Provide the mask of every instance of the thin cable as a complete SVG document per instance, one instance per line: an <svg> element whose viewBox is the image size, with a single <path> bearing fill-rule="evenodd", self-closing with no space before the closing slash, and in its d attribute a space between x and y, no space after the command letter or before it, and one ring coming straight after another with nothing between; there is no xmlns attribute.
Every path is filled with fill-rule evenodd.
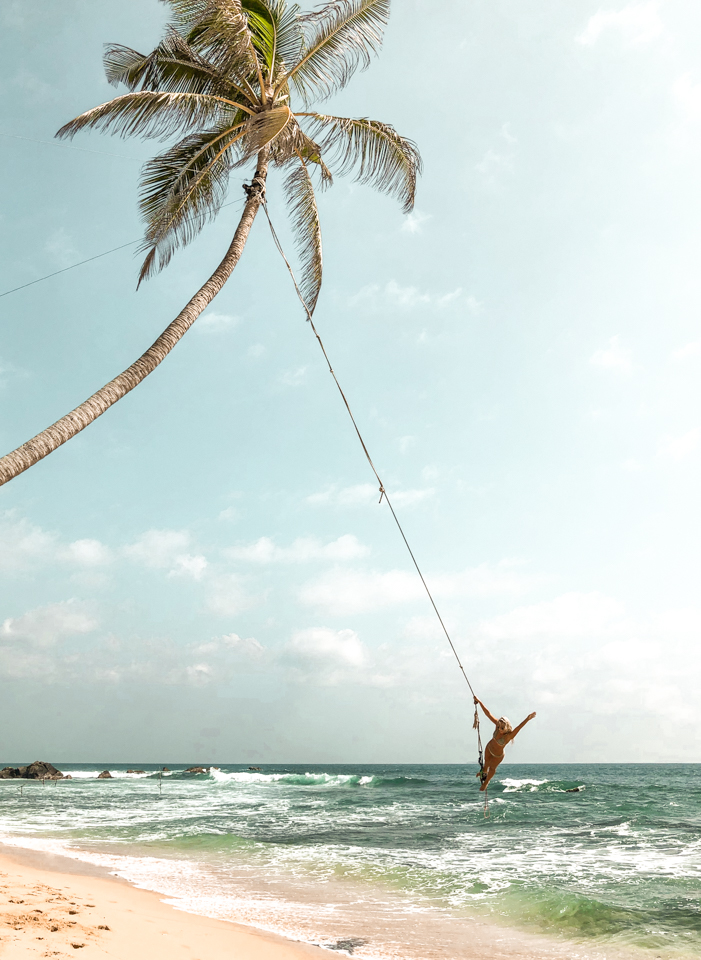
<svg viewBox="0 0 701 960"><path fill-rule="evenodd" d="M6 291L0 294L1 298L18 291L73 269L80 266L118 251L139 242L140 238L104 252L39 278L22 285ZM245 202L245 199L233 201L222 205L221 209L228 206Z"/></svg>
<svg viewBox="0 0 701 960"><path fill-rule="evenodd" d="M409 553L416 570L419 576L464 678L474 698L474 691L448 631L410 545L362 436L347 399L333 369L322 340L313 322L312 314L307 306L296 280L291 266L286 257L271 220L265 199L262 204L269 225L274 242L288 269L298 297L306 313L311 326L348 413L367 460L379 484L380 496L380 502L385 498L395 522Z"/></svg>
<svg viewBox="0 0 701 960"><path fill-rule="evenodd" d="M122 155L117 155L102 151L96 151L85 148L77 147L64 143L33 138L10 134L0 131L0 136L24 141L54 146L77 151L87 153L139 162L138 158L129 157Z"/></svg>
<svg viewBox="0 0 701 960"><path fill-rule="evenodd" d="M122 245L74 264L62 269L6 291L0 295L1 298L50 278L71 270L84 264L103 257L139 242L138 240L134 240Z"/></svg>

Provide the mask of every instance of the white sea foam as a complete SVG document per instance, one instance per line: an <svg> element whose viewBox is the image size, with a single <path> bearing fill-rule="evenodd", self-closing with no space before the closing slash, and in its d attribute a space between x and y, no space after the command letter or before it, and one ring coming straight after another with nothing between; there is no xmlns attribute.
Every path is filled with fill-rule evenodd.
<svg viewBox="0 0 701 960"><path fill-rule="evenodd" d="M524 779L513 779L507 778L500 781L505 787L504 793L515 792L527 788L527 792L536 792L538 787L550 781L546 780Z"/></svg>

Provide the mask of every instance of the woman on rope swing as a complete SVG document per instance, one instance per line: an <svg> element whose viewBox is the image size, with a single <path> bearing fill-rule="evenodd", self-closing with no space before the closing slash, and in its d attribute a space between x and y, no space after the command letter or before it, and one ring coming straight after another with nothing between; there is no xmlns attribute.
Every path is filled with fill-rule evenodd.
<svg viewBox="0 0 701 960"><path fill-rule="evenodd" d="M475 695L474 700L475 705L479 705L488 719L495 724L495 731L492 738L485 747L483 768L477 775L481 780L480 791L485 791L490 781L504 757L504 747L513 740L520 730L532 719L537 715L534 711L514 729L507 717L495 718L481 701Z"/></svg>

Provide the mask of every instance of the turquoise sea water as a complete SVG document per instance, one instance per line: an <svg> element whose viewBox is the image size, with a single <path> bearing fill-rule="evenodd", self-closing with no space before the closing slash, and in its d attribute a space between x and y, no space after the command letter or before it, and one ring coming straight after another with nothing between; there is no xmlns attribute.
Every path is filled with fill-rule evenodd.
<svg viewBox="0 0 701 960"><path fill-rule="evenodd" d="M0 781L0 840L71 855L105 865L139 885L163 892L180 907L252 924L360 957L459 957L473 917L569 945L573 957L607 957L635 951L650 957L701 956L701 765L502 765L490 787L490 818L485 820L473 766L265 766L261 772L228 765L194 776L176 764L161 780L153 767L143 775L126 775L127 765L66 765L61 768L75 779L56 783ZM96 773L108 766L115 779L98 782Z"/></svg>

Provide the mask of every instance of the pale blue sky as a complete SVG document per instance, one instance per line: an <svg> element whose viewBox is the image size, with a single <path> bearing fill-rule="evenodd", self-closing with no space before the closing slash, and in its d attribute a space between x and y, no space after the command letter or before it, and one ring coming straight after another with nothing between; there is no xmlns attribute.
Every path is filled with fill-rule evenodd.
<svg viewBox="0 0 701 960"><path fill-rule="evenodd" d="M415 213L406 218L396 203L341 178L321 200L326 276L315 318L477 691L493 709L518 721L533 708L539 715L511 752L512 761L701 760L698 701L701 306L701 71L698 54L701 9L689 0L599 3L595 0L445 0L438 18L429 0L396 0L382 56L326 109L388 121L417 142L426 161ZM160 369L88 430L0 491L0 588L0 758L240 761L471 761L471 705L342 408L264 223L259 219L234 278ZM10 450L69 410L139 356L215 267L234 229L238 206L231 206L162 274L135 292L137 262L128 248L0 300L0 447ZM2 137L0 292L141 236L135 198L139 164L153 152L151 143L84 134L70 148ZM102 43L116 40L146 50L158 40L168 10L155 0L5 2L0 9L0 133L46 141L74 115L114 95L101 73ZM270 211L289 250L278 177L269 184ZM229 199L244 196L235 176Z"/></svg>

